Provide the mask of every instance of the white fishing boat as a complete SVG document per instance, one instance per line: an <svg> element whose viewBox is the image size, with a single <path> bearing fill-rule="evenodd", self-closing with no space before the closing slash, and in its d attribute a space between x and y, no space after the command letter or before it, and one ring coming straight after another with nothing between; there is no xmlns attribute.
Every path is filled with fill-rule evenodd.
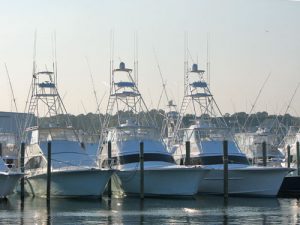
<svg viewBox="0 0 300 225"><path fill-rule="evenodd" d="M25 152L25 171L26 175L25 180L25 191L29 194L37 196L46 196L48 151L48 144L51 140L51 197L101 197L108 182L114 170L99 168L96 162L96 158L92 158L88 153L88 146L83 143L79 134L72 126L69 118L60 96L57 90L57 74L50 71L33 72L32 82L28 104L28 117L25 126L26 128L23 136L24 140L28 140ZM40 116L43 109L45 113L43 120L37 117L37 126L33 127L27 127L26 124L30 124L35 119L34 115ZM55 72L57 68L53 68Z"/></svg>
<svg viewBox="0 0 300 225"><path fill-rule="evenodd" d="M112 190L114 194L136 195L140 193L140 143L143 142L144 148L144 196L174 196L178 197L191 196L197 193L199 183L206 171L199 166L181 166L176 164L172 156L167 150L166 146L162 140L160 133L155 127L155 122L150 116L146 106L136 84L136 79L133 79L131 75L132 70L125 67L125 64L121 62L119 69L112 70L111 79L111 90L100 143L102 144L99 150L100 165L105 168L110 166L118 171L112 180ZM108 153L109 143L111 143L111 158ZM115 125L111 117L115 111Z"/></svg>
<svg viewBox="0 0 300 225"><path fill-rule="evenodd" d="M250 166L246 156L238 147L215 101L207 83L204 78L204 70L198 69L198 64L193 64L192 69L188 69L188 63L186 59L185 66L185 90L184 97L179 114L179 119L176 125L170 148L177 162L183 164L185 159L185 142L189 140L191 148L191 165L201 165L210 170L209 171L199 185L199 193L223 194L223 170L224 166L223 161L223 141L228 140L228 165L229 171L228 190L230 195L272 196L276 196L284 178L291 169L286 168L264 167L256 167ZM182 119L186 112L193 113L194 118L190 125L184 124Z"/></svg>
<svg viewBox="0 0 300 225"><path fill-rule="evenodd" d="M295 127L293 126L291 127L290 127L286 135L280 143L278 148L280 152L284 155L285 159L282 163L282 166L288 166L288 161L287 159L288 155L287 150L289 145L290 149L290 167L295 168L297 168L297 142L300 142L300 131L299 127ZM299 174L295 170L294 172L289 175L295 175Z"/></svg>
<svg viewBox="0 0 300 225"><path fill-rule="evenodd" d="M13 193L17 185L19 180L24 174L17 169L15 165L15 159L10 157L6 157L1 154L0 157L0 198L4 198Z"/></svg>
<svg viewBox="0 0 300 225"><path fill-rule="evenodd" d="M246 132L236 133L235 138L239 147L246 155L249 160L254 164L263 165L263 142L267 143L266 144L266 150L267 164L271 166L281 166L281 164L284 160L284 156L281 151L278 150L279 140L279 135L275 133L270 132L270 130L266 128L259 127L256 132Z"/></svg>

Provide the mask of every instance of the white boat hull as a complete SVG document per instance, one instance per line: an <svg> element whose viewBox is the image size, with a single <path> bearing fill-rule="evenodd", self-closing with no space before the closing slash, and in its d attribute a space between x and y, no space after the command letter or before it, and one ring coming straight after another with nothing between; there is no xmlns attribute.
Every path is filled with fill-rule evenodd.
<svg viewBox="0 0 300 225"><path fill-rule="evenodd" d="M94 169L87 169L85 170L59 170L51 172L51 197L101 197L108 182L113 172L112 170ZM28 194L36 196L45 197L47 192L47 173L42 173L42 174L30 176L26 178L25 186L25 190Z"/></svg>
<svg viewBox="0 0 300 225"><path fill-rule="evenodd" d="M13 193L15 188L18 183L19 179L24 175L21 173L13 173L1 172L0 175L0 198L6 197L7 196Z"/></svg>
<svg viewBox="0 0 300 225"><path fill-rule="evenodd" d="M147 169L145 167L144 174L144 196L171 196L184 197L196 195L200 181L206 172L206 170L199 168L184 167L180 168L176 167L155 168ZM112 178L113 183L112 192L118 194L123 193L127 195L136 195L140 194L140 170L119 170Z"/></svg>
<svg viewBox="0 0 300 225"><path fill-rule="evenodd" d="M286 168L264 167L247 167L243 168L238 168L230 169L228 174L229 178L228 183L228 191L230 195L253 196L259 196L272 197L277 195L284 178L290 170ZM210 170L201 182L199 186L199 193L206 194L224 194L223 189L224 188L223 169L210 169Z"/></svg>

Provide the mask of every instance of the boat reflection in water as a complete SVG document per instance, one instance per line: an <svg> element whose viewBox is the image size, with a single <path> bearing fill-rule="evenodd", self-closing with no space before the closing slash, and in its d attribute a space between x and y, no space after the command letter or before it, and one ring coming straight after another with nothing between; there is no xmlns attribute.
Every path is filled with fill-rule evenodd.
<svg viewBox="0 0 300 225"><path fill-rule="evenodd" d="M137 198L114 198L110 199L105 197L100 201L95 199L62 199L56 198L51 200L51 205L47 208L45 199L41 198L25 198L22 209L20 200L18 196L13 196L5 201L0 201L0 221L4 224L109 224L194 224L239 224L242 220L244 225L261 224L298 224L300 216L299 204L296 199L256 198L229 198L228 204L225 204L222 197L214 196L198 196L194 199L189 199L147 198L142 201Z"/></svg>

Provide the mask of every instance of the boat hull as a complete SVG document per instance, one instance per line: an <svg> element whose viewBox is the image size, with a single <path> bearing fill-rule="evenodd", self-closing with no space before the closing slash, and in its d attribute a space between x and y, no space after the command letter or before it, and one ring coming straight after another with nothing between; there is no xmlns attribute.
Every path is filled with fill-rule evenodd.
<svg viewBox="0 0 300 225"><path fill-rule="evenodd" d="M286 168L258 167L246 167L244 168L238 168L230 169L228 173L228 194L232 195L245 196L253 196L272 197L277 196L279 190L284 178L290 170ZM199 193L206 194L224 194L223 190L224 186L224 181L223 177L224 171L223 169L210 169L210 170L200 183L199 188Z"/></svg>
<svg viewBox="0 0 300 225"><path fill-rule="evenodd" d="M13 193L15 188L18 183L19 179L24 175L20 173L0 173L0 198L2 198L7 196Z"/></svg>
<svg viewBox="0 0 300 225"><path fill-rule="evenodd" d="M203 177L206 171L200 168L184 168L172 167L170 168L166 168L146 169L145 167L144 174L144 196L149 196L184 197L192 196L196 194L200 181ZM140 170L122 170L116 172L112 179L113 184L112 189L113 193L119 194L123 193L127 195L136 195L140 194Z"/></svg>
<svg viewBox="0 0 300 225"><path fill-rule="evenodd" d="M72 198L81 197L92 197L99 198L101 197L108 182L113 172L112 170L88 169L86 170L60 170L51 172L51 197L62 197L66 198L68 197ZM47 192L47 173L31 176L26 177L25 190L27 194L41 197L45 197Z"/></svg>

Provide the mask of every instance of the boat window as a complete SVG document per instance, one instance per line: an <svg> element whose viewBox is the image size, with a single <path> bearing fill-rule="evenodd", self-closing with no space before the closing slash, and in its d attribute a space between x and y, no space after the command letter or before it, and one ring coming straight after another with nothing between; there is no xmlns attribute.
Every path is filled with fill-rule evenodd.
<svg viewBox="0 0 300 225"><path fill-rule="evenodd" d="M191 165L212 165L223 164L223 156L203 156L201 157L192 157L190 160ZM231 164L242 164L249 165L249 163L248 159L244 156L236 156L230 155L232 156L228 156L228 163Z"/></svg>
<svg viewBox="0 0 300 225"><path fill-rule="evenodd" d="M132 128L126 128L118 129L116 134L118 142L119 141L124 141L137 139L141 139L146 140L144 139L151 140L156 140L160 138L159 136L159 132L155 132L157 131L155 129L143 128L138 127L134 127Z"/></svg>
<svg viewBox="0 0 300 225"><path fill-rule="evenodd" d="M47 164L43 157L41 156L36 156L30 159L29 160L26 164L25 167L25 169L33 169L45 167Z"/></svg>
<svg viewBox="0 0 300 225"><path fill-rule="evenodd" d="M133 155L129 155L117 157L112 157L112 161L111 165L121 165L131 163L135 163L139 162L140 158L139 154L131 154ZM172 156L171 155L152 153L145 153L144 156L144 162L149 161L157 161L173 163L175 164L175 162ZM110 161L106 159L107 160L103 160L102 165L102 167L108 167L108 166L110 163Z"/></svg>
<svg viewBox="0 0 300 225"><path fill-rule="evenodd" d="M48 140L50 136L52 140L62 140L77 141L77 139L73 130L69 129L48 129L50 130L44 129L46 130L40 130L39 133L39 141L48 141Z"/></svg>

